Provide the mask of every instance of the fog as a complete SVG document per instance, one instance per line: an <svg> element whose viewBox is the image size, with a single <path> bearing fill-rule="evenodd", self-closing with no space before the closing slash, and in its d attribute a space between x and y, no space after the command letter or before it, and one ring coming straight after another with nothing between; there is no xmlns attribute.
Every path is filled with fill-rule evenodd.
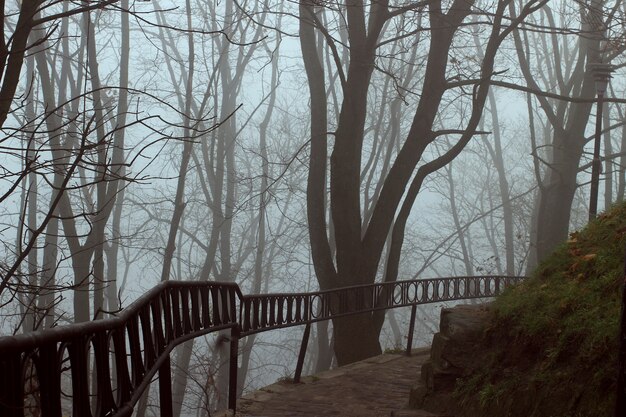
<svg viewBox="0 0 626 417"><path fill-rule="evenodd" d="M598 209L624 200L626 155L625 98L626 3L612 0L386 1L284 1L278 0L95 1L9 0L3 5L4 42L1 46L0 127L1 298L2 336L112 317L162 280L235 281L245 294L306 292L403 279L485 275L525 276L575 229L587 224L597 100L592 63L610 64L611 76L603 104ZM388 350L404 348L410 311L401 309L315 325L305 364L305 375L352 362ZM212 334L177 347L172 356L176 416L192 416L225 407L225 354ZM252 390L293 374L303 328L267 332L240 343L242 391ZM419 307L414 346L429 345L442 304ZM137 407L137 415L154 415L157 392L153 387Z"/></svg>

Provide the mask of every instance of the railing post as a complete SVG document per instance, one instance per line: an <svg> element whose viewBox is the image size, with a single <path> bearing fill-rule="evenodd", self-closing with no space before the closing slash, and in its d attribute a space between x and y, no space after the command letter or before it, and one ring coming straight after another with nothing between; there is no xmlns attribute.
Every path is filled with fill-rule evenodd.
<svg viewBox="0 0 626 417"><path fill-rule="evenodd" d="M10 417L24 417L24 411L23 400L24 398L24 385L22 363L22 359L20 354L12 353L6 354L5 352L0 360L0 415Z"/></svg>
<svg viewBox="0 0 626 417"><path fill-rule="evenodd" d="M416 314L417 305L415 303L412 307L409 327L409 331L407 339L407 343L406 354L407 356L411 356L411 352L413 339L413 336L415 324Z"/></svg>
<svg viewBox="0 0 626 417"><path fill-rule="evenodd" d="M169 354L167 358L159 368L159 386L160 408L160 417L173 417L173 402L171 384L171 364L170 357Z"/></svg>
<svg viewBox="0 0 626 417"><path fill-rule="evenodd" d="M61 381L59 377L61 370L61 366L56 343L49 343L39 347L38 357L35 361L35 364L39 385L40 405L42 409L42 416L49 417L62 417L61 402ZM4 413L0 411L0 415L4 416Z"/></svg>
<svg viewBox="0 0 626 417"><path fill-rule="evenodd" d="M91 416L91 411L89 389L89 380L88 375L89 371L89 365L87 347L88 341L87 336L83 334L75 338L70 342L68 350L70 361L70 365L72 381L72 415L79 416Z"/></svg>
<svg viewBox="0 0 626 417"><path fill-rule="evenodd" d="M310 333L311 323L307 323L304 332L296 367L293 382L295 384L299 383L302 371L308 343Z"/></svg>
<svg viewBox="0 0 626 417"><path fill-rule="evenodd" d="M229 374L228 408L234 412L236 412L237 392L238 380L237 382L238 372L238 351L239 331L238 327L231 327L230 349Z"/></svg>

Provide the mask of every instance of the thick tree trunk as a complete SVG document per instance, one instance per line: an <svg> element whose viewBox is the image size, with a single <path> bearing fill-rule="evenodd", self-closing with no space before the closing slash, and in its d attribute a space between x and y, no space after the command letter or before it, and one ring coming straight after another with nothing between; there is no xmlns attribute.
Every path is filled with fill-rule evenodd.
<svg viewBox="0 0 626 417"><path fill-rule="evenodd" d="M338 365L341 366L369 358L373 356L380 355L382 351L379 339L379 332L370 312L365 314L334 319L333 322L333 335L335 342L334 348Z"/></svg>
<svg viewBox="0 0 626 417"><path fill-rule="evenodd" d="M316 276L322 289L330 289L335 279L336 271L331 252L326 214L327 152L327 131L328 127L324 69L319 57L319 46L316 42L313 20L315 16L314 2L310 1L301 1L300 6L300 23L299 32L304 64L307 76L311 103L311 140L307 186L307 217L312 257Z"/></svg>
<svg viewBox="0 0 626 417"><path fill-rule="evenodd" d="M582 155L584 142L579 131L577 136L570 129L569 133L555 134L553 142L553 160L547 172L538 200L539 205L537 213L536 240L537 257L539 262L546 258L556 247L567 239L569 229L571 208L574 196L578 185L576 180L579 162Z"/></svg>
<svg viewBox="0 0 626 417"><path fill-rule="evenodd" d="M314 368L314 372L317 373L324 371L330 368L332 361L334 352L333 351L333 344L332 340L329 340L328 331L329 321L321 321L316 323L316 346L317 356Z"/></svg>

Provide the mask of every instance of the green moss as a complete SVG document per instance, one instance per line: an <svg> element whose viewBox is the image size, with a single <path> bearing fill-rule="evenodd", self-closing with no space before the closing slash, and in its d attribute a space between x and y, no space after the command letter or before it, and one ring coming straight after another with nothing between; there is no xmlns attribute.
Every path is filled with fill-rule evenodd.
<svg viewBox="0 0 626 417"><path fill-rule="evenodd" d="M617 374L618 326L624 254L626 247L626 205L620 205L602 215L583 230L571 234L569 240L558 248L553 255L540 265L532 277L498 297L494 303L492 323L482 343L483 355L477 368L470 377L460 380L456 393L459 401L469 415L562 417L569 416L602 417L611 415Z"/></svg>

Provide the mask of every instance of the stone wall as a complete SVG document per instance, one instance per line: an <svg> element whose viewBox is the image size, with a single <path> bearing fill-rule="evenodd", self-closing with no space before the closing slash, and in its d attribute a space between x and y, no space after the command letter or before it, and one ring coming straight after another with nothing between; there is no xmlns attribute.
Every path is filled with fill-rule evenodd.
<svg viewBox="0 0 626 417"><path fill-rule="evenodd" d="M440 320L440 331L434 335L431 350L431 358L422 365L420 378L412 388L409 402L411 408L422 408L437 412L450 413L454 414L457 409L451 395L455 388L457 378L470 374L478 364L473 360L480 340L488 324L489 304L479 304L477 305L458 305L454 307L442 309Z"/></svg>

